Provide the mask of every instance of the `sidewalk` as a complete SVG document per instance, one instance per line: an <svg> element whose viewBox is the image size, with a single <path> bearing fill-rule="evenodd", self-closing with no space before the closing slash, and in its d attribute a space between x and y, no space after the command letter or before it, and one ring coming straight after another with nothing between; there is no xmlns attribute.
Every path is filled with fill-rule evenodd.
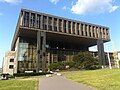
<svg viewBox="0 0 120 90"><path fill-rule="evenodd" d="M75 82L68 80L63 76L53 76L51 77L43 77L39 79L39 85L38 90L96 90L89 87L85 86Z"/></svg>

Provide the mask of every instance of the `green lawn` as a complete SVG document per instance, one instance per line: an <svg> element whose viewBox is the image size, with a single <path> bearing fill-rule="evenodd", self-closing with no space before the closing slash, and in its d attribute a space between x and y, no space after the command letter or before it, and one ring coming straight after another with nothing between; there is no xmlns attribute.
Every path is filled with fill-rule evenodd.
<svg viewBox="0 0 120 90"><path fill-rule="evenodd" d="M98 90L120 90L120 69L111 69L113 70L107 69L103 69L105 70L98 70L88 71L78 72L73 74L69 74L67 77L67 78L77 82L80 83L84 84L88 86L90 86L97 89Z"/></svg>
<svg viewBox="0 0 120 90"><path fill-rule="evenodd" d="M34 77L30 78L26 77L28 78L24 78L12 80L0 80L0 90L37 90L38 88L38 78L32 78Z"/></svg>

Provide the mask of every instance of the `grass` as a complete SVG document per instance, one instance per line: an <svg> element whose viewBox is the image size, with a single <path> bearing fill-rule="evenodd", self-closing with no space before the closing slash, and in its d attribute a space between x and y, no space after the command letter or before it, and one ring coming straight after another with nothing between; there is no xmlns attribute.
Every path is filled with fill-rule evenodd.
<svg viewBox="0 0 120 90"><path fill-rule="evenodd" d="M25 77L23 78L12 80L0 80L0 90L38 90L38 78L34 77L30 78L32 77L26 77L28 78Z"/></svg>
<svg viewBox="0 0 120 90"><path fill-rule="evenodd" d="M84 85L90 86L97 89L98 90L120 90L120 69L111 69L113 70L107 69L103 69L105 70L99 70L87 71L79 72L72 74L68 74L68 76L66 76L67 78L79 83L86 84Z"/></svg>

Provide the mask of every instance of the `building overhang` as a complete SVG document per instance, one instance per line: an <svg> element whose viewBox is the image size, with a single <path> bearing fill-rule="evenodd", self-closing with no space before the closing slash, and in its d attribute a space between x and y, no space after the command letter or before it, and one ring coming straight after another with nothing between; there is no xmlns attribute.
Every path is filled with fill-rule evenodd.
<svg viewBox="0 0 120 90"><path fill-rule="evenodd" d="M78 45L86 47L90 47L98 44L97 43L98 38L83 36L77 35L64 33L60 32L56 32L47 30L43 30L31 28L24 27L20 27L18 31L16 32L18 33L14 36L14 40L11 47L11 50L14 50L15 44L18 37L22 37L31 38L37 39L37 32L40 31L46 32L46 36L47 42L49 40L57 42L57 41L65 43L69 43ZM103 40L104 43L109 41L111 40Z"/></svg>

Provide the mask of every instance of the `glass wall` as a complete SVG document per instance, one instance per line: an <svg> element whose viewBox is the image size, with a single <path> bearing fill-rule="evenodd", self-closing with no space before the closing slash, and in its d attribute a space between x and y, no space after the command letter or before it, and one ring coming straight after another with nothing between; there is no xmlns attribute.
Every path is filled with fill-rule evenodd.
<svg viewBox="0 0 120 90"><path fill-rule="evenodd" d="M23 72L29 70L36 70L36 59L37 49L36 40L27 39L21 38L20 41L19 46L18 61L18 71Z"/></svg>

